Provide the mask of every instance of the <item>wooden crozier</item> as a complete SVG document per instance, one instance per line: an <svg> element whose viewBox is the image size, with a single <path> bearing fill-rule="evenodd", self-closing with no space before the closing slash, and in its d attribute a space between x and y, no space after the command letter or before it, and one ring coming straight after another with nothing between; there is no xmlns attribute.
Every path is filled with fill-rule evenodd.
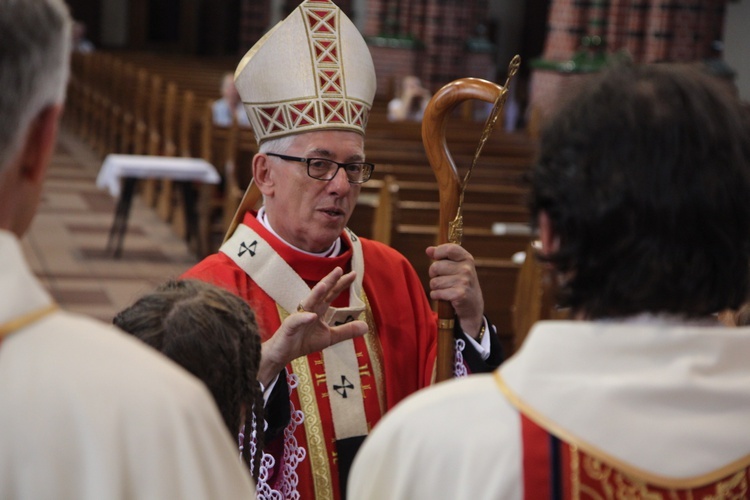
<svg viewBox="0 0 750 500"><path fill-rule="evenodd" d="M478 78L465 78L456 80L444 86L432 97L425 111L422 124L422 138L428 160L436 177L439 191L440 208L437 244L450 243L461 244L462 222L460 210L463 195L462 190L468 180L468 172L463 184L447 145L446 136L447 119L458 105L469 99L476 99L494 104L493 111L488 119L478 148L474 158L475 163L507 97L508 80L516 73L521 60L517 55L511 63L509 69L509 76L504 86ZM454 357L454 310L448 301L437 301L438 327L436 383L453 377Z"/></svg>

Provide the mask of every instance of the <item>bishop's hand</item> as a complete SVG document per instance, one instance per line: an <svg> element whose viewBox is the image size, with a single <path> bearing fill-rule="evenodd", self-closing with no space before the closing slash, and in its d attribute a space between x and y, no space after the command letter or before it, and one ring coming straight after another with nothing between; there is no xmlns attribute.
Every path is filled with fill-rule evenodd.
<svg viewBox="0 0 750 500"><path fill-rule="evenodd" d="M357 320L331 327L323 321L331 303L343 291L349 288L356 278L356 272L344 274L342 269L337 267L313 287L309 295L301 301L296 311L291 312L271 338L262 344L261 362L257 378L266 387L288 363L299 357L322 350L331 345L355 337L364 335L368 329L366 322Z"/></svg>
<svg viewBox="0 0 750 500"><path fill-rule="evenodd" d="M429 269L430 285L430 298L434 300L442 300L450 302L460 322L462 330L474 338L476 338L484 321L483 317L484 303L473 257L467 250L457 244L447 243L437 246L428 247L426 251L428 257L434 260Z"/></svg>

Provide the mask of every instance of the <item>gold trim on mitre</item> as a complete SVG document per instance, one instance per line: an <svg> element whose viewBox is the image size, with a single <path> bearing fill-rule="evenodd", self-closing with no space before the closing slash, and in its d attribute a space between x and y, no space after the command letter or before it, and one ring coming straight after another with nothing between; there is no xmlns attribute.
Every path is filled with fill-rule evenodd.
<svg viewBox="0 0 750 500"><path fill-rule="evenodd" d="M241 60L235 72L235 84L251 123L258 144L271 139L299 133L327 130L355 131L363 136L376 91L376 79L373 61L367 44L354 24L331 0L305 0L285 19L279 22L256 43ZM257 208L261 195L256 185L251 181L237 209L225 236L225 242L242 221L246 212Z"/></svg>
<svg viewBox="0 0 750 500"><path fill-rule="evenodd" d="M235 74L235 84L242 100L259 144L266 140L303 132L325 130L348 130L363 134L375 94L376 84L375 71L369 48L356 27L346 15L330 0L305 0L285 19L276 25L251 48L240 63Z"/></svg>

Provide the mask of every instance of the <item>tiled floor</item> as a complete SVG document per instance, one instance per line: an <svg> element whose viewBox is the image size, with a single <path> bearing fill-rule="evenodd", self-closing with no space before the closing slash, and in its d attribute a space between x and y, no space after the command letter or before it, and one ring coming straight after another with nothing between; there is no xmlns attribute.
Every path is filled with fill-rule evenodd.
<svg viewBox="0 0 750 500"><path fill-rule="evenodd" d="M32 268L62 307L110 322L113 315L165 280L177 276L198 261L189 251L185 242L174 233L171 227L157 216L153 209L144 205L138 197L134 198L122 255L118 260L106 252L107 240L116 202L107 191L96 188L95 181L101 162L81 140L63 128L60 133L57 150L50 165L41 205L32 226L23 241L27 258Z"/></svg>

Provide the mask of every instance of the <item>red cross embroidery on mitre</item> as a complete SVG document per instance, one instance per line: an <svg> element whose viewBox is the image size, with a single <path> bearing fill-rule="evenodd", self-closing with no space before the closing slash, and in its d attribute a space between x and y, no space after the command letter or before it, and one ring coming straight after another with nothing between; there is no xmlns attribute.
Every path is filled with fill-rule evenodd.
<svg viewBox="0 0 750 500"><path fill-rule="evenodd" d="M316 61L320 64L339 64L337 46L335 41L328 39L314 40L314 46Z"/></svg>
<svg viewBox="0 0 750 500"><path fill-rule="evenodd" d="M307 10L307 21L310 31L313 35L320 34L331 34L336 33L337 29L336 24L336 10Z"/></svg>
<svg viewBox="0 0 750 500"><path fill-rule="evenodd" d="M323 110L322 108L323 116L323 121L327 123L344 123L346 120L344 115L345 111L344 101L340 100L322 100Z"/></svg>
<svg viewBox="0 0 750 500"><path fill-rule="evenodd" d="M362 104L349 101L349 122L360 127L364 128L366 124L367 114L367 108Z"/></svg>
<svg viewBox="0 0 750 500"><path fill-rule="evenodd" d="M275 106L271 107L257 108L257 115L266 133L271 133L288 129L282 106Z"/></svg>
<svg viewBox="0 0 750 500"><path fill-rule="evenodd" d="M319 122L316 111L316 107L314 102L303 102L290 104L288 108L290 118L292 122L292 127L297 128L303 126L315 125Z"/></svg>
<svg viewBox="0 0 750 500"><path fill-rule="evenodd" d="M335 70L323 70L319 72L319 84L320 92L324 94L333 94L342 95L342 91L341 80L339 71Z"/></svg>

